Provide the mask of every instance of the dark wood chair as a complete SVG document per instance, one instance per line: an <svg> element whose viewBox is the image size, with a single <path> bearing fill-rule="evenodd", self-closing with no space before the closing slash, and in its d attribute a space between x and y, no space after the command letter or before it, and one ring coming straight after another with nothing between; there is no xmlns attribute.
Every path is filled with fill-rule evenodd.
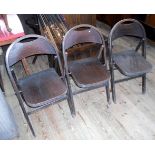
<svg viewBox="0 0 155 155"><path fill-rule="evenodd" d="M64 60L65 72L70 92L71 99L73 95L86 91L100 87L105 86L106 88L106 92L108 103L110 98L109 91L109 83L110 75L108 71L107 71L106 50L104 38L99 30L93 26L86 24L82 24L74 27L69 30L66 34L63 40L63 54ZM69 61L68 56L68 52L70 48L72 48L72 52L76 53L77 52L76 46L87 44L85 43L90 43L99 44L100 46L99 50L97 51L96 52L96 56L84 58L76 60ZM72 89L70 83L70 78L71 76L73 80L77 86L82 89L76 91L72 91ZM102 57L105 60L101 60ZM75 50L74 52L74 48L75 46Z"/></svg>
<svg viewBox="0 0 155 155"><path fill-rule="evenodd" d="M6 65L9 76L16 94L20 105L29 126L31 130L33 135L35 136L35 133L30 121L29 116L31 114L48 106L63 100L67 98L71 113L73 116L75 112L75 111L73 103L68 94L68 87L66 83L65 77L62 70L62 67L59 56L53 45L48 41L45 37L37 35L27 35L25 36L20 38L11 44L7 51L6 56ZM50 55L54 57L53 61L55 61L53 63L59 67L61 75L58 74L54 66L52 67L48 67L48 68L35 73L30 73L30 68L28 68L29 65L27 60L30 56L34 56L37 55ZM22 62L23 66L23 67L28 75L21 78L18 78L15 74L16 65L18 62ZM30 107L28 111L25 107L26 106Z"/></svg>
<svg viewBox="0 0 155 155"><path fill-rule="evenodd" d="M137 20L133 19L124 19L115 24L110 33L109 36L108 42L109 46L109 57L111 77L111 81L112 97L114 102L116 102L115 87L115 83L117 83L129 80L135 78L142 77L142 92L145 93L146 91L146 73L150 72L152 68L152 65L147 61L146 60L146 36L145 31L142 25ZM114 41L119 38L124 37L124 36L131 37L131 39L135 38L139 41L135 48L125 50L121 51L117 51L117 52L113 50L116 45L116 41L114 46ZM122 74L126 76L125 78L121 79L115 80L114 71L116 69L118 69Z"/></svg>

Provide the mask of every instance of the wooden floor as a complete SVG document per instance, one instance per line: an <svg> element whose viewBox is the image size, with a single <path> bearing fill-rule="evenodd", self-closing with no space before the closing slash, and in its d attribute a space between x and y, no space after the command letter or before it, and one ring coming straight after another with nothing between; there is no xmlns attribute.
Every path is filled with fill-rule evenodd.
<svg viewBox="0 0 155 155"><path fill-rule="evenodd" d="M147 59L152 63L153 67L152 72L148 74L147 79L147 93L144 95L142 95L141 90L141 79L135 79L128 82L122 83L116 85L117 100L117 104L111 104L108 108L106 103L105 89L103 88L98 89L85 93L75 96L74 97L76 109L77 116L72 119L66 100L56 105L51 106L44 110L38 112L30 116L33 125L37 136L36 138L32 136L29 128L24 118L16 97L13 90L4 67L3 68L3 78L6 92L6 96L9 103L13 111L19 128L20 136L18 139L61 139L103 139L155 139L155 73L155 46L148 43L147 48ZM132 42L126 39L124 40L120 40L120 44L123 46L133 46L136 41ZM105 26L98 22L98 26L102 28L104 34L108 34L109 28ZM119 73L117 73L117 77L121 77ZM39 65L42 67L44 62Z"/></svg>

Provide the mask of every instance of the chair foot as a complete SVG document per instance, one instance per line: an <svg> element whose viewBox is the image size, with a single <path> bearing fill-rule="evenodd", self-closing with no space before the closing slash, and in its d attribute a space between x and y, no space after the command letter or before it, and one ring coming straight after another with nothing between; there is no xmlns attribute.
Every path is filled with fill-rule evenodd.
<svg viewBox="0 0 155 155"><path fill-rule="evenodd" d="M76 113L73 99L69 98L67 99L68 101L68 103L72 117L74 118L76 115Z"/></svg>
<svg viewBox="0 0 155 155"><path fill-rule="evenodd" d="M110 107L109 103L108 105L107 103L106 108L109 109Z"/></svg>
<svg viewBox="0 0 155 155"><path fill-rule="evenodd" d="M115 94L112 94L112 98L115 105L116 103L116 98Z"/></svg>
<svg viewBox="0 0 155 155"><path fill-rule="evenodd" d="M114 103L115 105L116 103L116 95L115 90L115 86L113 86L112 89L112 100Z"/></svg>
<svg viewBox="0 0 155 155"><path fill-rule="evenodd" d="M116 100L112 102L115 104L117 104Z"/></svg>
<svg viewBox="0 0 155 155"><path fill-rule="evenodd" d="M75 108L75 107L71 107L73 108L70 108L71 114L74 119L76 115Z"/></svg>
<svg viewBox="0 0 155 155"><path fill-rule="evenodd" d="M142 87L142 94L146 94L146 87Z"/></svg>
<svg viewBox="0 0 155 155"><path fill-rule="evenodd" d="M36 135L33 128L31 129L30 127L31 132L34 137L36 137Z"/></svg>
<svg viewBox="0 0 155 155"><path fill-rule="evenodd" d="M108 105L111 105L111 100L109 100L108 103Z"/></svg>
<svg viewBox="0 0 155 155"><path fill-rule="evenodd" d="M36 135L32 126L31 122L27 113L24 106L23 107L23 103L19 100L19 103L23 112L25 118L30 129L33 136L36 137ZM20 99L19 97L18 99Z"/></svg>
<svg viewBox="0 0 155 155"><path fill-rule="evenodd" d="M111 104L110 99L110 95L109 86L109 82L106 87L105 85L106 91L107 100L108 104Z"/></svg>
<svg viewBox="0 0 155 155"><path fill-rule="evenodd" d="M76 113L71 113L72 117L75 118L76 117Z"/></svg>
<svg viewBox="0 0 155 155"><path fill-rule="evenodd" d="M36 137L36 135L33 128L31 123L27 115L26 119L29 127L33 136Z"/></svg>
<svg viewBox="0 0 155 155"><path fill-rule="evenodd" d="M146 74L142 76L142 94L145 94L146 92Z"/></svg>

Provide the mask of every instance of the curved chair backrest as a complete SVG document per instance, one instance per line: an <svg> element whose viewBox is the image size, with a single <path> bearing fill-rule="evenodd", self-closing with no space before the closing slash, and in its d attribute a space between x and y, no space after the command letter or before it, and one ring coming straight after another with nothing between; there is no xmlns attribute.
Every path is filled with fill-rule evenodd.
<svg viewBox="0 0 155 155"><path fill-rule="evenodd" d="M146 49L145 45L146 35L145 30L141 23L134 19L124 19L120 21L115 24L112 29L109 35L108 41L109 47L109 55L111 60L112 56L111 58L112 54L112 42L117 39L121 37L126 36L135 37L140 39L140 41L135 50L136 51L138 50L141 45L142 45L142 54L145 58L146 56L146 52L145 47Z"/></svg>
<svg viewBox="0 0 155 155"><path fill-rule="evenodd" d="M68 31L64 37L63 42L63 49L64 51L69 48L77 44L84 43L92 43L105 44L104 40L101 33L98 29L91 25L85 24L81 24L76 26L75 26Z"/></svg>
<svg viewBox="0 0 155 155"><path fill-rule="evenodd" d="M20 38L13 42L8 49L6 55L6 64L7 66L11 66L18 62L19 61L30 56L38 54L51 54L56 55L57 53L54 47L45 37L38 35L32 34L34 35L27 35Z"/></svg>
<svg viewBox="0 0 155 155"><path fill-rule="evenodd" d="M106 49L105 42L103 36L99 30L93 26L88 24L81 24L76 26L75 26L68 31L64 37L62 45L63 50L63 54L64 62L66 73L68 73L67 56L66 50L74 46L75 45L83 43L93 43L100 44L101 46L99 53L99 57L104 47L104 60L107 67L106 58Z"/></svg>
<svg viewBox="0 0 155 155"><path fill-rule="evenodd" d="M115 24L112 29L109 35L109 40L110 38L109 42L111 42L118 38L125 36L131 36L140 38L144 38L144 39L146 38L146 34L144 28L141 23L134 19L124 19L120 21Z"/></svg>

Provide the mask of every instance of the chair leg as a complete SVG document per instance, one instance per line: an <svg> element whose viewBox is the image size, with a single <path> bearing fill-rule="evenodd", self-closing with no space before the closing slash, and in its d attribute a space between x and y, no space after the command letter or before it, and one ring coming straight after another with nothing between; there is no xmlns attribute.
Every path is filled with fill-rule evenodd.
<svg viewBox="0 0 155 155"><path fill-rule="evenodd" d="M116 103L116 99L115 86L114 76L113 63L110 67L111 77L111 84L112 96L113 102Z"/></svg>
<svg viewBox="0 0 155 155"><path fill-rule="evenodd" d="M74 118L76 115L75 108L74 104L73 97L71 94L70 96L68 92L68 99L67 97L69 107L71 112L72 117Z"/></svg>
<svg viewBox="0 0 155 155"><path fill-rule="evenodd" d="M33 136L36 137L36 135L33 128L28 115L23 104L24 103L22 103L19 101L21 108L23 112L25 118L31 131Z"/></svg>
<svg viewBox="0 0 155 155"><path fill-rule="evenodd" d="M4 86L1 74L1 69L0 72L0 89L1 87L3 94L5 92L4 87Z"/></svg>
<svg viewBox="0 0 155 155"><path fill-rule="evenodd" d="M145 94L146 92L146 75L145 73L142 77L142 93Z"/></svg>
<svg viewBox="0 0 155 155"><path fill-rule="evenodd" d="M106 86L105 85L106 91L107 101L109 105L110 103L110 98L109 85L109 81Z"/></svg>
<svg viewBox="0 0 155 155"><path fill-rule="evenodd" d="M72 117L75 117L76 115L75 107L74 103L73 96L71 88L71 85L69 80L68 77L66 78L68 89L67 98L69 107L71 112Z"/></svg>

